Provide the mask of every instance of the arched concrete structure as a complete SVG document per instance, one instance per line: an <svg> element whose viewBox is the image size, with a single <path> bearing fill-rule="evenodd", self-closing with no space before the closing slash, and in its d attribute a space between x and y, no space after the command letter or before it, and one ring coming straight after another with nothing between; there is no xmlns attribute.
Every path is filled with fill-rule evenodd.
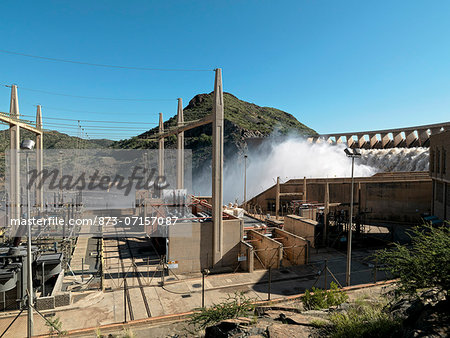
<svg viewBox="0 0 450 338"><path fill-rule="evenodd" d="M450 122L445 122L434 124L410 127L391 129L345 133L323 134L308 138L308 141L312 143L319 143L326 142L332 144L336 144L345 143L348 147L353 148L378 149L396 148L425 147L429 147L430 136L445 131L450 130ZM354 137L358 138L355 141Z"/></svg>

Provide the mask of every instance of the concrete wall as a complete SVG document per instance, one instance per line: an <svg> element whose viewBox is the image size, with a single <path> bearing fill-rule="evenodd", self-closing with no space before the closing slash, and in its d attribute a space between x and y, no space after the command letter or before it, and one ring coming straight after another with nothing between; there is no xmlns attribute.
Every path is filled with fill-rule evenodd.
<svg viewBox="0 0 450 338"><path fill-rule="evenodd" d="M281 265L283 255L282 248L282 244L270 238L263 235L258 232L250 229L247 233L247 240L254 249L254 268L257 269L279 268Z"/></svg>
<svg viewBox="0 0 450 338"><path fill-rule="evenodd" d="M184 273L199 272L203 269L207 268L214 268L218 269L226 267L232 268L237 266L238 262L237 258L240 252L241 246L240 242L242 238L243 228L241 220L235 218L223 221L224 232L223 251L224 252L222 260L216 266L212 267L212 263L213 257L212 252L212 230L213 232L212 222L208 222L198 223L200 222L185 223L179 222L169 228L168 260L178 261L178 267L174 273Z"/></svg>
<svg viewBox="0 0 450 338"><path fill-rule="evenodd" d="M303 238L309 242L311 247L315 248L315 230L318 222L298 216L294 215L287 215L284 219L285 223L284 224L284 230L288 232Z"/></svg>
<svg viewBox="0 0 450 338"><path fill-rule="evenodd" d="M285 257L293 265L300 265L307 264L308 260L308 251L309 244L307 240L301 237L278 228L273 228L273 237L279 242L283 245L283 265Z"/></svg>
<svg viewBox="0 0 450 338"><path fill-rule="evenodd" d="M420 223L422 218L420 214L430 212L431 187L429 181L422 181L420 182L378 182L362 184L360 192L361 196L360 200L361 204L359 210L365 213L365 220L370 222L381 223L388 223L392 222L401 223Z"/></svg>
<svg viewBox="0 0 450 338"><path fill-rule="evenodd" d="M254 270L254 256L253 247L249 244L241 240L240 245L240 252L239 256L241 257L240 266L241 270L246 271L252 273Z"/></svg>
<svg viewBox="0 0 450 338"><path fill-rule="evenodd" d="M59 274L52 291L50 296L40 297L36 298L36 306L38 310L44 310L53 309L57 307L66 306L71 304L71 291L62 291L64 275L64 268Z"/></svg>
<svg viewBox="0 0 450 338"><path fill-rule="evenodd" d="M355 211L361 210L365 212L365 223L370 224L379 224L393 222L414 224L421 222L421 214L429 212L431 208L432 182L427 172L398 172L394 173L380 173L370 177L355 177L354 196ZM307 201L312 202L325 203L325 184L329 183L329 203L341 203L342 207L349 207L350 201L351 178L327 178L317 179L307 179ZM274 211L269 211L275 200L275 185L248 201L248 207L259 206L264 214L269 213L273 215ZM287 193L303 192L303 179L293 179L281 185L280 190ZM284 196L280 202L282 206L299 198ZM361 190L361 198L359 194L359 186Z"/></svg>
<svg viewBox="0 0 450 338"><path fill-rule="evenodd" d="M430 175L433 180L432 202L431 206L433 215L434 215L443 220L450 220L450 131L447 131L431 136L430 141L430 164L429 169Z"/></svg>

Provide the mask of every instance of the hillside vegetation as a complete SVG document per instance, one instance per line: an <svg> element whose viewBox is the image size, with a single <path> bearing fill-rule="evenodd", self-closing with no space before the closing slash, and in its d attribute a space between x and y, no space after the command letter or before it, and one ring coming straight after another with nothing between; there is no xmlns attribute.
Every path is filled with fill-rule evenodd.
<svg viewBox="0 0 450 338"><path fill-rule="evenodd" d="M293 115L275 108L263 107L241 100L229 93L224 93L224 116L225 120L224 137L224 152L225 160L231 158L236 154L245 152L248 145L248 140L266 137L275 132L282 135L293 133L303 136L316 135L315 131L299 122ZM71 149L80 148L84 149L101 148L132 149L158 149L158 143L156 137L159 127L155 127L135 137L119 141L114 141L103 139L85 140L55 131L47 131L44 136L44 149ZM212 128L210 124L185 132L185 148L192 150L193 173L210 166L212 137ZM186 122L200 119L212 113L213 93L196 95L184 109L184 118ZM0 131L0 152L4 153L5 149L9 146L9 130ZM176 136L170 136L165 141L166 150L176 148ZM176 127L176 114L164 122L165 130ZM30 132L23 131L20 139L35 138ZM0 164L0 173L3 173L4 164Z"/></svg>
<svg viewBox="0 0 450 338"><path fill-rule="evenodd" d="M263 107L241 100L229 93L224 93L224 117L225 121L224 138L224 151L225 159L230 157L234 154L245 151L248 139L267 137L275 131L283 135L290 133L295 133L302 136L316 135L317 133L312 129L299 122L293 115L275 108ZM209 164L211 155L212 133L211 125L206 125L185 132L185 149L192 149L193 159L193 172L197 171ZM212 113L213 93L196 95L184 109L184 121L188 122L200 119ZM158 132L158 126L144 133L135 137L117 142L112 146L116 148L126 148L139 149L143 148L154 149L158 148L158 142L155 137ZM176 126L176 114L164 122L165 131ZM176 137L172 136L166 139L165 145L167 149L176 148Z"/></svg>

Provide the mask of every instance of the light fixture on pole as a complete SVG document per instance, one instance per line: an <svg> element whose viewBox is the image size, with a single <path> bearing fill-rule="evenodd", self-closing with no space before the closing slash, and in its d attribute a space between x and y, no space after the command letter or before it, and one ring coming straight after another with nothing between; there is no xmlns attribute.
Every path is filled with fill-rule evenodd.
<svg viewBox="0 0 450 338"><path fill-rule="evenodd" d="M31 140L23 140L20 145L20 149L25 150L26 158L26 172L27 182L26 180L27 188L26 186L27 194L27 258L27 293L28 301L27 299L28 311L27 334L30 338L33 334L33 314L32 310L33 304L33 295L32 272L32 265L31 242L31 231L30 216L31 210L30 206L29 167L29 152L34 149L35 142Z"/></svg>
<svg viewBox="0 0 450 338"><path fill-rule="evenodd" d="M246 155L244 155L244 202L243 200L244 207L245 209L246 197L246 174L247 164L246 166L248 156Z"/></svg>
<svg viewBox="0 0 450 338"><path fill-rule="evenodd" d="M361 157L361 152L357 149L353 149L345 148L344 151L348 157L352 158L351 181L351 187L350 208L350 212L348 229L347 242L347 255L346 278L346 285L350 287L351 264L352 239L352 232L353 210L353 203L354 181L354 159L357 157Z"/></svg>

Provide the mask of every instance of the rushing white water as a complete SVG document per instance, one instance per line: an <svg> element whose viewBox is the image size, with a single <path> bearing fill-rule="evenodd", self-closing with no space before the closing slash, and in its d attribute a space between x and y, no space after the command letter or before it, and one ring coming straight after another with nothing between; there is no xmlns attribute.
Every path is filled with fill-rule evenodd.
<svg viewBox="0 0 450 338"><path fill-rule="evenodd" d="M381 149L362 150L362 156L358 163L360 163L376 169L379 172L402 171L427 171L429 164L429 153L428 148L418 147L414 148L403 148Z"/></svg>
<svg viewBox="0 0 450 338"><path fill-rule="evenodd" d="M281 182L285 182L290 179L308 177L349 177L351 173L351 159L345 156L343 145L330 145L326 143L312 144L301 138L293 136L287 137L279 137L275 136L267 139L259 146L249 150L247 154L247 200L273 185L276 181L276 177L280 176ZM428 169L428 148L411 148L409 149L361 150L362 157L355 160L355 176L370 176L378 172L395 171L416 171ZM233 158L226 159L224 170L224 203L237 201L242 203L244 192L244 154L238 154ZM202 178L194 183L194 194L211 194L210 168L202 176Z"/></svg>

